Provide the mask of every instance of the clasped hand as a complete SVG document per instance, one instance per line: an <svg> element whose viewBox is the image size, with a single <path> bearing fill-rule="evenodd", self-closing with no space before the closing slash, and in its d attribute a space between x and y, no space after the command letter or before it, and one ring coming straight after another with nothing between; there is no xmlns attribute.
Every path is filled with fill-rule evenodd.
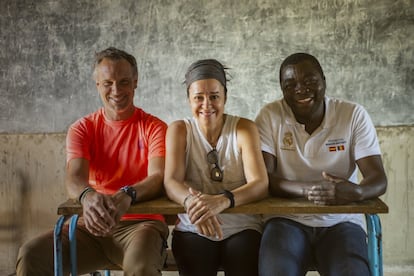
<svg viewBox="0 0 414 276"><path fill-rule="evenodd" d="M130 201L126 197L122 197L120 193L117 193L113 195L107 195L96 192L89 192L85 197L82 204L83 206L83 215L85 226L90 233L96 236L108 236L112 234L121 217L128 209L130 205Z"/></svg>
<svg viewBox="0 0 414 276"><path fill-rule="evenodd" d="M212 195L204 194L189 187L190 197L185 207L190 220L197 228L198 232L203 235L219 239L223 239L223 233L221 227L221 222L217 215L223 211L226 207L225 204L227 199L220 195Z"/></svg>
<svg viewBox="0 0 414 276"><path fill-rule="evenodd" d="M312 185L310 188L305 190L305 195L308 200L313 202L319 205L337 205L344 204L358 200L360 198L361 192L360 186L355 184L351 182L346 179L340 178L322 171L323 180L317 184Z"/></svg>

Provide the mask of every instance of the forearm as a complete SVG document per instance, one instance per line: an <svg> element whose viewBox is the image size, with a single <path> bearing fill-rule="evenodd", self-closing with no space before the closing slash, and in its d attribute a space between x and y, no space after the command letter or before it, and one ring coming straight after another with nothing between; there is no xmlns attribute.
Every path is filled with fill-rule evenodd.
<svg viewBox="0 0 414 276"><path fill-rule="evenodd" d="M387 185L387 180L385 175L373 175L373 176L365 178L361 181L359 186L361 190L362 200L367 199L378 197L385 193Z"/></svg>
<svg viewBox="0 0 414 276"><path fill-rule="evenodd" d="M373 155L375 156L370 156L357 160L357 164L360 171L363 177L360 183L359 187L361 190L361 199L367 199L377 197L385 193L387 186L387 179L382 162L381 155Z"/></svg>
<svg viewBox="0 0 414 276"><path fill-rule="evenodd" d="M163 174L159 173L154 173L143 180L133 185L131 185L136 191L136 198L138 202L145 201L161 196L163 192Z"/></svg>
<svg viewBox="0 0 414 276"><path fill-rule="evenodd" d="M66 189L68 194L69 198L78 200L79 196L89 185L88 180L81 176L73 176L71 177L66 177L65 182Z"/></svg>
<svg viewBox="0 0 414 276"><path fill-rule="evenodd" d="M65 184L69 197L74 199L78 199L80 194L85 190L85 188L89 187L89 161L85 159L81 158L73 159L68 163L66 170Z"/></svg>
<svg viewBox="0 0 414 276"><path fill-rule="evenodd" d="M260 200L268 196L268 192L267 181L259 180L256 180L249 182L231 191L232 192L234 196L235 206L237 206Z"/></svg>
<svg viewBox="0 0 414 276"><path fill-rule="evenodd" d="M166 193L168 197L169 198L175 202L183 206L185 198L190 195L189 188L185 183L177 181L178 180L173 179L169 179L165 181L165 187Z"/></svg>
<svg viewBox="0 0 414 276"><path fill-rule="evenodd" d="M274 176L276 175L269 174L269 190L270 194L274 196L287 197L295 198L296 197L306 197L306 192L313 184L303 182L295 181L291 181Z"/></svg>

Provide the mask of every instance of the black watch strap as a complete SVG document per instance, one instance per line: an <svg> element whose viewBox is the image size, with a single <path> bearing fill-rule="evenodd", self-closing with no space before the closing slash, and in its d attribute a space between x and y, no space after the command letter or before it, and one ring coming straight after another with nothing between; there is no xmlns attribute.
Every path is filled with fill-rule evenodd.
<svg viewBox="0 0 414 276"><path fill-rule="evenodd" d="M120 190L127 194L130 198L131 196L131 204L133 204L137 202L136 190L133 187L129 186L125 186L120 189Z"/></svg>
<svg viewBox="0 0 414 276"><path fill-rule="evenodd" d="M229 208L234 208L235 205L234 196L232 192L228 190L224 190L224 192L222 194L230 200L230 204Z"/></svg>

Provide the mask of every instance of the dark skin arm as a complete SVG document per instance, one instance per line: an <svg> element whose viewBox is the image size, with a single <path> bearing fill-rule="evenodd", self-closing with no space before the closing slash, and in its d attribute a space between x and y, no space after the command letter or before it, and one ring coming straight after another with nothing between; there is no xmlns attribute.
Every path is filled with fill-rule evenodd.
<svg viewBox="0 0 414 276"><path fill-rule="evenodd" d="M304 197L305 191L310 189L312 185L311 183L299 182L293 181L289 181L281 178L276 175L277 162L277 158L269 153L265 152L262 152L264 159L268 175L269 181L269 191L271 195L292 198L300 197Z"/></svg>
<svg viewBox="0 0 414 276"><path fill-rule="evenodd" d="M387 186L387 180L382 161L381 156L377 155L369 156L356 161L363 178L359 185L352 183L346 179L343 179L325 172L321 172L324 180L317 182L309 182L290 181L276 177L276 171L277 161L276 157L268 153L263 152L265 162L269 177L270 183L269 189L272 195L287 197L304 197L316 204L325 205L335 205L364 200L377 197L385 193Z"/></svg>

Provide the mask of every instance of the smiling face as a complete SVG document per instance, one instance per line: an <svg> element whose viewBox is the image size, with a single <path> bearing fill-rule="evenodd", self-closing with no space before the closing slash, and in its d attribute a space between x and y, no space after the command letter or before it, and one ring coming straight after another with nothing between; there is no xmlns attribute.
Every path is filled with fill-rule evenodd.
<svg viewBox="0 0 414 276"><path fill-rule="evenodd" d="M284 98L294 113L296 119L299 123L306 124L310 122L321 121L324 114L324 100L326 84L323 74L318 66L312 61L306 59L294 64L288 64L283 67L280 73L280 80L281 88L283 92Z"/></svg>
<svg viewBox="0 0 414 276"><path fill-rule="evenodd" d="M189 101L193 116L198 120L200 124L207 125L214 125L223 123L224 106L226 101L226 98L223 85L219 81L215 79L204 79L195 81L191 84L188 90L189 94Z"/></svg>
<svg viewBox="0 0 414 276"><path fill-rule="evenodd" d="M137 75L135 74L131 65L128 61L122 58L113 60L114 59L104 58L96 67L96 73L95 77L97 89L99 93L104 106L105 114L110 120L124 120L133 115L134 111L134 103L133 105L134 91L137 86Z"/></svg>

